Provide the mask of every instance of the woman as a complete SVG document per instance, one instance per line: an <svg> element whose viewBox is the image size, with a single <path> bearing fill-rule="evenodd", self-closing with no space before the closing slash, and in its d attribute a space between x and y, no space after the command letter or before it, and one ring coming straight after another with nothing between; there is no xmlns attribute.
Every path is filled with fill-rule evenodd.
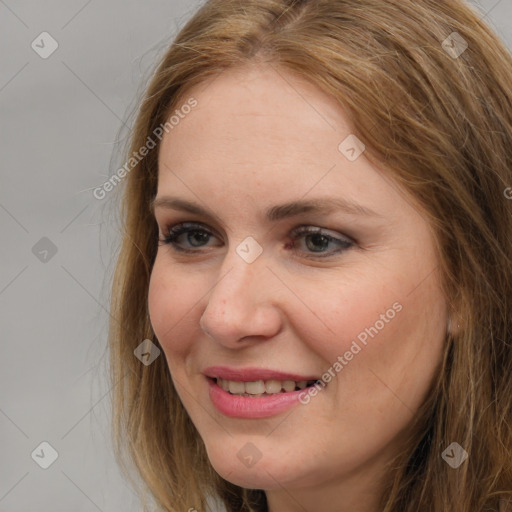
<svg viewBox="0 0 512 512"><path fill-rule="evenodd" d="M363 0L288 1L284 0L213 0L206 3L183 28L162 59L148 87L134 127L129 155L140 155L124 174L123 217L124 236L114 278L110 340L115 413L114 428L120 460L126 448L161 511L206 510L212 500L229 511L475 512L512 510L512 265L512 92L512 58L500 40L463 1Z"/></svg>

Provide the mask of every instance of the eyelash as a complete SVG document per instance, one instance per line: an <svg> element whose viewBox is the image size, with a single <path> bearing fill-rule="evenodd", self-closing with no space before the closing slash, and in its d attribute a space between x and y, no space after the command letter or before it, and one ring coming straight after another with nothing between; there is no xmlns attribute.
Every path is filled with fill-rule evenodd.
<svg viewBox="0 0 512 512"><path fill-rule="evenodd" d="M200 250L186 249L179 246L176 241L179 236L186 233L203 232L211 236L216 236L199 223L188 223L186 222L166 227L167 232L163 239L159 239L159 245L170 245L176 251L187 254L197 254ZM309 254L317 254L316 256L305 256L308 258L320 259L329 257L341 253L354 246L353 242L340 238L333 237L325 233L324 229L308 226L298 226L292 230L290 236L294 241L304 235L319 235L329 242L337 242L342 247L323 256L318 253L312 252Z"/></svg>

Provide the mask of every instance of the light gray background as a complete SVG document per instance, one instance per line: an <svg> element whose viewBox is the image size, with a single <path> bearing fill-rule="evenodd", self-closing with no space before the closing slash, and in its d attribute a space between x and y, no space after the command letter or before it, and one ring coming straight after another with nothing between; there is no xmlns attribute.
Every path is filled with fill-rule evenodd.
<svg viewBox="0 0 512 512"><path fill-rule="evenodd" d="M108 285L118 238L108 213L109 199L97 201L91 192L123 163L118 154L120 125L131 122L131 115L155 62L175 34L200 3L196 0L105 1L91 0L54 0L49 2L0 0L0 33L2 60L0 71L1 166L0 217L2 240L0 248L0 321L2 345L0 364L0 429L1 435L0 512L48 512L141 511L140 503L120 475L111 452L109 428L109 387L106 378L106 332L108 321ZM472 2L512 49L512 0L484 0ZM59 453L57 460L46 470L39 468L30 455L43 440L49 442ZM33 40L46 30L60 45L51 56L44 60L30 47ZM45 262L38 259L31 249L43 237L49 238L58 251Z"/></svg>

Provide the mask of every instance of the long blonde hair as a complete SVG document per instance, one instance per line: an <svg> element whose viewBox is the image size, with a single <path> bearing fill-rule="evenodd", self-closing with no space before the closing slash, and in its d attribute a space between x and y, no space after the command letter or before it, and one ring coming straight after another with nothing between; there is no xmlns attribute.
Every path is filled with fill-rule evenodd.
<svg viewBox="0 0 512 512"><path fill-rule="evenodd" d="M443 289L460 329L447 331L444 355L429 396L410 427L407 449L394 459L382 501L383 512L476 512L499 509L499 503L512 498L512 188L512 57L500 39L482 20L478 12L460 0L212 0L205 3L183 27L162 58L148 86L134 125L129 155L138 151L186 97L189 88L227 69L260 58L279 68L299 73L338 100L349 114L356 134L366 145L365 156L408 190L412 198L423 208L434 231ZM176 393L164 356L145 367L134 355L134 349L146 338L159 345L148 319L148 284L157 249L158 229L149 207L157 189L159 142L123 179L121 212L123 237L113 280L109 342L114 405L113 430L117 457L125 469L132 463L161 511L205 510L207 496L219 499L230 512L266 511L267 507L264 491L243 489L224 480L212 469L202 441ZM443 459L440 454L455 440L469 453L469 459L455 471Z"/></svg>

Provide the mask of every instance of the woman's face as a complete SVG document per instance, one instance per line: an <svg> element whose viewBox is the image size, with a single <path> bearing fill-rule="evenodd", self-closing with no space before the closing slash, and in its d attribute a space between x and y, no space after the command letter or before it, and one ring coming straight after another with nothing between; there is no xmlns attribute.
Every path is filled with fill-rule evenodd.
<svg viewBox="0 0 512 512"><path fill-rule="evenodd" d="M347 498L361 487L376 490L386 462L398 451L405 429L424 400L441 356L447 323L446 306L438 280L436 256L428 224L388 177L371 165L351 139L351 126L337 101L295 75L268 65L251 65L224 73L190 90L184 101L193 96L198 103L163 139L159 157L159 175L155 214L162 240L173 226L187 222L189 231L178 235L173 244L160 244L151 277L149 296L150 320L164 351L178 395L204 441L212 465L223 478L245 488L266 489L268 498L287 495L304 505L307 493L321 488L324 499L332 489L345 489ZM315 386L303 387L315 379L322 381ZM310 207L297 206L289 203L311 203Z"/></svg>

